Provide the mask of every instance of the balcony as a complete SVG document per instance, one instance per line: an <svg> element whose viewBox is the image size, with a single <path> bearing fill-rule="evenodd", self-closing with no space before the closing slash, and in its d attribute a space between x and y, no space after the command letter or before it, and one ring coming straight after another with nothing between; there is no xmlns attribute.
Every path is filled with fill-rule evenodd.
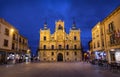
<svg viewBox="0 0 120 77"><path fill-rule="evenodd" d="M107 33L108 34L112 34L116 32L113 30L109 30L108 28Z"/></svg>
<svg viewBox="0 0 120 77"><path fill-rule="evenodd" d="M114 40L114 42L113 43L109 41L108 42L108 46L111 47L120 45L120 40Z"/></svg>

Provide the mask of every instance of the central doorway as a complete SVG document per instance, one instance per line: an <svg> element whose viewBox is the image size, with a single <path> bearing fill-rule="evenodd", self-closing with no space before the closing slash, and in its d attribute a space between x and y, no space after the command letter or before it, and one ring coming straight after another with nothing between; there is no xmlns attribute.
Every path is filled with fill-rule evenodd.
<svg viewBox="0 0 120 77"><path fill-rule="evenodd" d="M63 61L63 57L62 53L59 53L57 56L57 61Z"/></svg>

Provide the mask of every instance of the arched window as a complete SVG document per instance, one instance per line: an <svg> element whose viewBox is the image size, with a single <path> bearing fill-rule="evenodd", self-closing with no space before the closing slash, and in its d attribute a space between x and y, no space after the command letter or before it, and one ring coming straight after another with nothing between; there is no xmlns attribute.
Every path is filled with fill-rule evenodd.
<svg viewBox="0 0 120 77"><path fill-rule="evenodd" d="M62 49L62 47L63 46L59 45L59 49Z"/></svg>
<svg viewBox="0 0 120 77"><path fill-rule="evenodd" d="M54 56L54 52L52 52L51 55Z"/></svg>
<svg viewBox="0 0 120 77"><path fill-rule="evenodd" d="M58 30L63 30L63 28L60 24L58 27Z"/></svg>
<svg viewBox="0 0 120 77"><path fill-rule="evenodd" d="M44 42L46 40L46 36L44 36Z"/></svg>
<svg viewBox="0 0 120 77"><path fill-rule="evenodd" d="M53 46L52 44L51 49L54 49L54 45Z"/></svg>
<svg viewBox="0 0 120 77"><path fill-rule="evenodd" d="M74 49L77 49L77 45L74 45Z"/></svg>
<svg viewBox="0 0 120 77"><path fill-rule="evenodd" d="M43 49L46 49L46 45L45 46L44 44Z"/></svg>
<svg viewBox="0 0 120 77"><path fill-rule="evenodd" d="M74 40L77 40L77 38L78 37L74 36Z"/></svg>
<svg viewBox="0 0 120 77"><path fill-rule="evenodd" d="M77 55L77 52L74 52L75 56Z"/></svg>
<svg viewBox="0 0 120 77"><path fill-rule="evenodd" d="M69 52L67 52L66 54L68 57L69 53Z"/></svg>
<svg viewBox="0 0 120 77"><path fill-rule="evenodd" d="M67 51L69 49L69 45L67 45L66 47Z"/></svg>

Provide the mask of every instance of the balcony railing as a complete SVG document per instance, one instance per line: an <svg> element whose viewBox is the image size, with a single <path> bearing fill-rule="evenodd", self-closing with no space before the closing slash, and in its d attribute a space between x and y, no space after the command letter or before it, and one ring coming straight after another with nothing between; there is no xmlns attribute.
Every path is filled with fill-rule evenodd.
<svg viewBox="0 0 120 77"><path fill-rule="evenodd" d="M37 49L40 50L82 50L80 49Z"/></svg>
<svg viewBox="0 0 120 77"><path fill-rule="evenodd" d="M112 44L109 40L108 42L108 46L113 47L111 46L116 46L120 45L120 40L114 40L114 42Z"/></svg>
<svg viewBox="0 0 120 77"><path fill-rule="evenodd" d="M107 33L108 34L112 34L116 31L112 30L109 30L108 28Z"/></svg>

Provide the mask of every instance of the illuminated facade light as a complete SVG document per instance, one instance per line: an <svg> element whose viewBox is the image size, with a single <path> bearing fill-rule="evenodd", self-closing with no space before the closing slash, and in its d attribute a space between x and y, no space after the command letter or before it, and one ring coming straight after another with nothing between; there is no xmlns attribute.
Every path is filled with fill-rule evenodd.
<svg viewBox="0 0 120 77"><path fill-rule="evenodd" d="M11 29L11 32L14 32L14 29Z"/></svg>

